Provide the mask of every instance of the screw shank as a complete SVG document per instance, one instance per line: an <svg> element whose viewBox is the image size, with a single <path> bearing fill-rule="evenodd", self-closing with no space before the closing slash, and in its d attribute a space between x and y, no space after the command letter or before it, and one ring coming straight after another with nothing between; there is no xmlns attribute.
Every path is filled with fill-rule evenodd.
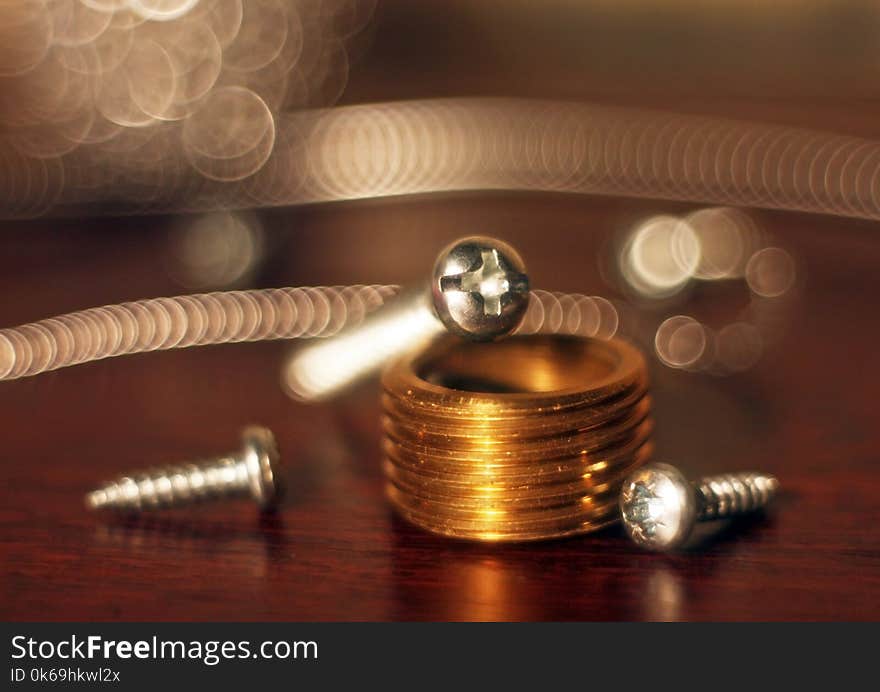
<svg viewBox="0 0 880 692"><path fill-rule="evenodd" d="M383 309L371 314L359 325L325 340L295 350L286 362L282 380L288 394L297 400L318 401L326 399L379 372L386 363L425 345L446 330L431 308L429 290L424 287L417 290L402 294L385 305Z"/></svg>
<svg viewBox="0 0 880 692"><path fill-rule="evenodd" d="M91 509L106 509L125 512L137 512L142 510L176 506L217 498L250 494L248 470L243 460L236 457L226 457L213 461L177 465L151 469L129 476L121 477L88 494L85 501Z"/></svg>
<svg viewBox="0 0 880 692"><path fill-rule="evenodd" d="M777 491L779 483L775 477L757 472L747 472L735 474L725 474L703 478L695 486L698 508L698 519L702 521L728 517L762 509L772 500Z"/></svg>

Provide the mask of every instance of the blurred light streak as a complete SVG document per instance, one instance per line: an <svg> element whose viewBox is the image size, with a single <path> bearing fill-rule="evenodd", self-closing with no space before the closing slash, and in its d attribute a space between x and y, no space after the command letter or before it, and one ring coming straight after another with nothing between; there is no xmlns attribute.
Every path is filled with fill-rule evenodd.
<svg viewBox="0 0 880 692"><path fill-rule="evenodd" d="M714 328L689 315L679 314L667 318L650 331L653 350L662 363L672 368L718 375L728 375L749 370L756 365L767 348L784 334L798 280L798 270L794 258L786 250L771 245L768 237L747 211L728 207L709 207L694 211L680 218L672 216L653 217L626 231L613 249L612 260L617 268L617 276L606 275L606 279L637 296L642 315L637 321L646 322L645 316L653 311L681 310L686 302L684 288L689 289L687 295L696 295L704 285L720 282L729 285L734 280L742 280L748 290L749 302L727 323ZM686 242L676 238L677 229L687 229Z"/></svg>
<svg viewBox="0 0 880 692"><path fill-rule="evenodd" d="M700 323L691 317L683 315L678 315L666 319L657 329L655 337L655 351L659 359L667 366L679 369L696 369L701 360L706 352L709 339L706 328Z"/></svg>
<svg viewBox="0 0 880 692"><path fill-rule="evenodd" d="M880 142L776 126L596 105L501 99L452 99L375 104L293 113L273 113L274 147L264 127L268 102L246 86L235 86L218 77L218 99L236 92L241 103L228 105L235 116L211 145L201 132L222 123L200 109L203 125L185 123L183 131L160 123L125 100L127 79L123 66L105 76L106 86L119 79L118 94L102 107L118 120L151 131L168 127L168 135L149 145L158 164L140 180L152 190L152 199L142 200L121 175L128 162L117 154L120 145L133 154L148 144L130 126L112 137L113 151L98 143L54 159L64 173L69 161L78 174L62 182L55 198L27 188L34 171L26 165L13 173L0 157L3 174L26 177L22 187L0 186L0 205L4 216L35 215L59 206L55 213L68 213L108 199L120 201L110 212L195 211L305 203L445 191L482 189L545 190L708 202L715 204L786 209L880 219L880 194L873 189L880 178ZM740 269L727 267L736 251L734 238L729 249L707 259L695 272L708 276ZM83 149L95 149L86 159L78 160ZM252 113L253 122L245 124L243 113Z"/></svg>
<svg viewBox="0 0 880 692"><path fill-rule="evenodd" d="M619 325L619 317L617 309L612 303L603 297L545 291L537 289L532 291L527 311L516 334L533 334L540 333L567 334L610 340L617 333Z"/></svg>
<svg viewBox="0 0 880 692"><path fill-rule="evenodd" d="M58 200L74 204L112 200L122 213L143 213L179 206L178 195L205 190L205 181L227 182L247 179L266 164L276 142L275 120L279 113L332 104L346 87L349 63L347 43L365 29L375 8L375 0L322 0L316 3L287 0L83 0L0 0L0 218L27 218L55 211ZM222 190L206 211L226 207Z"/></svg>
<svg viewBox="0 0 880 692"><path fill-rule="evenodd" d="M796 272L794 260L788 252L778 247L767 247L761 249L751 256L745 269L746 280L750 289L754 294L766 298L774 298L782 296L791 289L795 282Z"/></svg>
<svg viewBox="0 0 880 692"><path fill-rule="evenodd" d="M331 396L340 389L360 380L366 375L411 349L417 349L444 332L445 328L428 305L423 290L409 300L404 300L385 310L377 320L327 342L313 346L307 346L293 355L288 361L282 380L285 389L294 399L310 401L322 400Z"/></svg>
<svg viewBox="0 0 880 692"><path fill-rule="evenodd" d="M171 229L168 268L170 276L178 283L186 288L198 290L228 288L244 283L251 276L263 260L265 241L264 229L254 215L240 212L213 212L193 217L185 216Z"/></svg>
<svg viewBox="0 0 880 692"><path fill-rule="evenodd" d="M151 299L83 310L11 328L0 329L0 381L14 379L104 358L152 351L218 344L282 339L327 337L360 324L366 315L375 311L400 292L395 285L354 285L334 287L304 287L220 292ZM530 302L530 310L519 333L577 334L610 340L618 328L617 311L611 302L601 297L535 291ZM324 387L355 366L361 357L375 358L395 347L394 338L384 329L381 338L345 342L351 347L323 353L313 368L285 374L289 387ZM422 320L426 314L434 327L439 323L426 309L400 313L390 329L430 329ZM557 316L550 321L543 318L547 314Z"/></svg>
<svg viewBox="0 0 880 692"><path fill-rule="evenodd" d="M366 314L378 308L398 290L396 286L349 286L345 287L309 287L222 292L153 299L89 309L14 328L0 329L0 380L19 378L103 358L143 352L223 343L331 336L345 326L357 325Z"/></svg>
<svg viewBox="0 0 880 692"><path fill-rule="evenodd" d="M703 280L714 280L740 278L744 273L746 263L755 251L761 247L762 241L761 235L751 216L742 210L728 207L713 207L701 209L686 216L686 222L695 235L700 247L700 260L694 272L694 277Z"/></svg>
<svg viewBox="0 0 880 692"><path fill-rule="evenodd" d="M656 298L670 296L681 290L695 274L700 263L702 249L700 241L687 220L671 216L657 216L644 221L633 230L620 256L620 270L630 286L642 295Z"/></svg>

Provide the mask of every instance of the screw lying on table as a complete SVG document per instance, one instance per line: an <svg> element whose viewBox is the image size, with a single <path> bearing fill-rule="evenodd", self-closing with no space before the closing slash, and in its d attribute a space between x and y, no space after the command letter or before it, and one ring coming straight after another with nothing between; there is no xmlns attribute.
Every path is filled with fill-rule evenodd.
<svg viewBox="0 0 880 692"><path fill-rule="evenodd" d="M661 551L673 550L686 542L696 522L724 518L758 510L766 506L775 495L779 485L776 477L756 472L746 472L707 477L692 485L677 468L667 464L652 464L633 473L623 484L620 499L621 515L626 532L635 543L647 549Z"/></svg>
<svg viewBox="0 0 880 692"><path fill-rule="evenodd" d="M242 433L243 450L232 455L211 460L150 469L124 476L87 494L86 505L92 510L103 509L134 513L144 510L179 506L195 502L237 496L251 496L264 510L273 507L279 498L279 485L276 473L279 463L279 453L274 436L270 430L256 425L244 429Z"/></svg>
<svg viewBox="0 0 880 692"><path fill-rule="evenodd" d="M307 401L324 400L377 372L390 361L424 345L445 332L451 332L473 341L489 341L502 338L513 332L523 320L530 298L528 277L522 258L510 245L492 238L476 236L461 239L445 248L436 259L430 281L402 293L358 325L320 342L296 349L287 360L282 378L285 389L295 399Z"/></svg>

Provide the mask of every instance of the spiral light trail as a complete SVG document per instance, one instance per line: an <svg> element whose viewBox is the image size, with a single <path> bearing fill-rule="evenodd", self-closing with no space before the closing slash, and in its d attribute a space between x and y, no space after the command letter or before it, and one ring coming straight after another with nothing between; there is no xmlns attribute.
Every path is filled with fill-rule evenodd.
<svg viewBox="0 0 880 692"><path fill-rule="evenodd" d="M88 309L0 331L0 381L30 376L72 365L128 354L225 343L330 336L345 326L356 324L369 312L379 307L398 290L393 286L351 286L347 287L307 287L221 292L152 299Z"/></svg>
<svg viewBox="0 0 880 692"><path fill-rule="evenodd" d="M299 187L290 193L286 202L309 202L467 189L539 190L671 199L828 213L846 216L880 217L880 142L779 126L596 105L516 100L473 100L407 102L331 109L318 114L296 114L280 127L298 127L309 131L299 170ZM297 158L294 152L278 150L279 159ZM283 182L267 178L263 183Z"/></svg>
<svg viewBox="0 0 880 692"><path fill-rule="evenodd" d="M223 145L232 158L205 158L204 163L198 138L184 127L182 149L177 139L134 127L111 140L112 147L79 152L68 159L35 159L23 164L16 152L16 189L31 192L7 198L3 208L8 216L93 210L98 202L109 212L142 213L263 207L448 191L483 190L532 190L624 196L803 211L862 218L880 218L880 142L804 129L653 111L574 103L508 99L462 99L395 102L278 114L273 123L260 119L261 105L245 103L248 92L231 90L216 94L231 118L243 121Z"/></svg>
<svg viewBox="0 0 880 692"><path fill-rule="evenodd" d="M306 287L220 292L151 299L87 309L12 328L0 329L0 381L31 376L65 367L112 357L153 351L228 343L331 336L343 328L356 325L370 312L380 307L399 291L395 285L356 285L341 287ZM610 339L618 329L617 309L605 298L535 291L519 333L564 333Z"/></svg>
<svg viewBox="0 0 880 692"><path fill-rule="evenodd" d="M556 101L474 98L406 101L331 108L346 88L350 69L371 29L375 0L0 0L0 218L89 213L126 214L246 208L446 191L483 190L535 190L614 195L806 211L880 219L880 141L795 128L656 111Z"/></svg>

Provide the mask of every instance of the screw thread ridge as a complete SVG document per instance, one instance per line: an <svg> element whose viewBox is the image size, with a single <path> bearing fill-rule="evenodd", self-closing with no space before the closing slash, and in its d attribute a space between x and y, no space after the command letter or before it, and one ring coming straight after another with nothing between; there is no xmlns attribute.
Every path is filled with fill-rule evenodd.
<svg viewBox="0 0 880 692"><path fill-rule="evenodd" d="M757 472L745 472L734 474L725 474L703 478L695 485L699 504L698 516L700 520L712 520L761 509L767 505L776 494L779 484L777 477Z"/></svg>
<svg viewBox="0 0 880 692"><path fill-rule="evenodd" d="M186 463L153 468L117 478L86 495L86 504L93 509L113 509L123 511L135 511L181 505L233 495L249 493L249 480L247 468L242 460L236 457L229 456L207 461Z"/></svg>

